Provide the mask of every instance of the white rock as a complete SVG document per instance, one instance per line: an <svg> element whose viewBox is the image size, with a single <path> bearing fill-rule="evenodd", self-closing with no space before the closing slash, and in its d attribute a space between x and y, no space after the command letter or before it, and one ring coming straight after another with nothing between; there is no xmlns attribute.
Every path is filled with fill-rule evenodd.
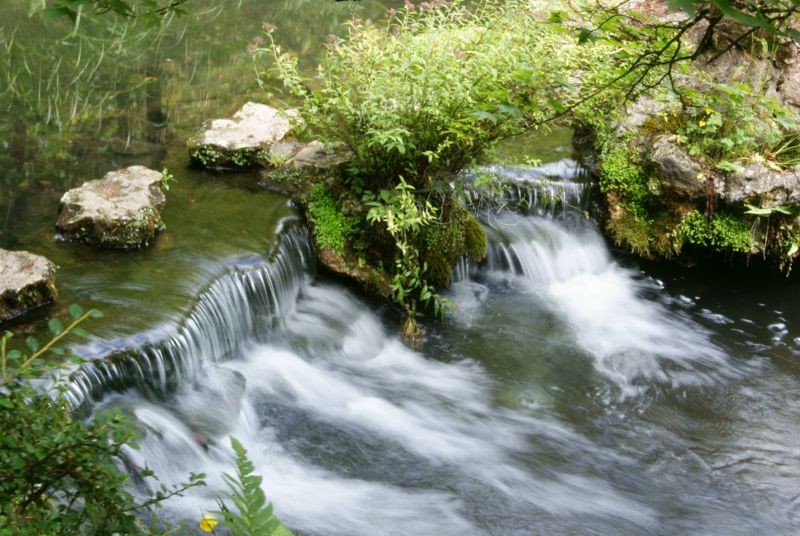
<svg viewBox="0 0 800 536"><path fill-rule="evenodd" d="M45 258L25 251L12 251L0 249L0 322L16 317L37 306L54 301L58 295L55 286L55 265Z"/></svg>
<svg viewBox="0 0 800 536"><path fill-rule="evenodd" d="M102 179L88 182L63 194L56 227L64 236L106 247L132 249L148 244L164 226L161 215L166 199L161 189L162 173L140 166L132 166L126 169L110 172Z"/></svg>

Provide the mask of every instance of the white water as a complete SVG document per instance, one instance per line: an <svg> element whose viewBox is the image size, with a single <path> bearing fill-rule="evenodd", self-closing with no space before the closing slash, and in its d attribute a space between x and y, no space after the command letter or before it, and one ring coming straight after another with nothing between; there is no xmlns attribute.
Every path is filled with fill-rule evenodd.
<svg viewBox="0 0 800 536"><path fill-rule="evenodd" d="M709 333L687 318L678 316L659 304L642 298L643 285L630 270L623 268L613 260L602 238L591 223L581 221L580 217L556 219L548 217L526 217L511 212L488 217L488 225L494 235L489 248L487 278L505 280L521 291L529 293L564 319L575 342L594 359L594 366L617 384L626 396L636 394L654 382L670 384L674 387L689 384L702 384L714 381L727 369L725 355L709 340Z"/></svg>
<svg viewBox="0 0 800 536"><path fill-rule="evenodd" d="M714 342L714 333L664 299L654 299L661 291L647 279L614 260L593 224L564 205L580 205L581 185L554 190L530 215L508 212L483 214L490 242L488 263L478 267L462 264L450 295L461 309L443 326L434 326L424 354L405 347L397 338L396 318L374 311L343 287L308 277L307 246L300 235L289 233L274 261L238 269L211 286L185 324L163 344L116 359L109 359L76 378L75 399L120 407L134 417L144 430L141 448L128 453L135 466L149 465L164 482L182 482L190 471L208 473L208 486L171 501L164 513L176 520L195 520L216 507L213 498L223 489L222 472L233 472L229 435L245 444L279 517L300 534L326 535L651 534L748 534L757 528L763 534L780 534L795 521L796 507L771 485L788 489L785 479L751 480L761 488L740 488L739 472L753 471L751 462L734 452L742 444L723 435L697 438L695 417L675 408L709 390L722 390L752 369L735 362ZM749 435L745 447L776 465L792 463L785 436L770 429ZM745 431L755 430L742 410L719 413ZM530 180L529 195L546 196L551 184ZM736 466L736 476L713 468L729 462Z"/></svg>

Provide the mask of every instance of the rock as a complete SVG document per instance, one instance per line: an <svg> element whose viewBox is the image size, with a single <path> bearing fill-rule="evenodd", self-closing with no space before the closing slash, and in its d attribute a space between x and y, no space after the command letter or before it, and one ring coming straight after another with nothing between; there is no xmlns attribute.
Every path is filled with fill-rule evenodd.
<svg viewBox="0 0 800 536"><path fill-rule="evenodd" d="M652 151L649 155L649 160L660 172L662 183L666 185L668 190L687 197L693 197L705 194L705 183L703 178L698 176L703 172L701 166L689 156L684 149L677 145L670 136L658 136L653 142Z"/></svg>
<svg viewBox="0 0 800 536"><path fill-rule="evenodd" d="M252 169L271 164L275 160L282 161L293 153L293 148L287 148L283 139L300 119L297 110L292 109L281 111L266 105L248 102L230 119L219 119L211 121L201 132L188 141L188 146L193 163L208 169L216 170L235 169Z"/></svg>
<svg viewBox="0 0 800 536"><path fill-rule="evenodd" d="M753 204L760 207L768 208L788 203L800 204L800 165L793 170L781 171L772 170L761 164L749 164L741 171L730 174L725 180L725 192L722 198L731 203L744 203Z"/></svg>
<svg viewBox="0 0 800 536"><path fill-rule="evenodd" d="M58 295L55 285L55 265L45 258L25 251L11 251L0 249L0 323L18 316L33 308L54 301Z"/></svg>
<svg viewBox="0 0 800 536"><path fill-rule="evenodd" d="M627 108L624 120L617 126L616 130L617 136L622 136L626 134L637 134L648 121L662 113L668 108L675 104L645 96L635 101Z"/></svg>
<svg viewBox="0 0 800 536"><path fill-rule="evenodd" d="M301 169L310 168L318 170L332 167L345 160L349 157L344 150L340 147L327 146L320 142L315 140L306 145L285 164L295 169Z"/></svg>
<svg viewBox="0 0 800 536"><path fill-rule="evenodd" d="M147 245L164 226L161 215L166 199L161 189L162 173L140 166L131 167L106 174L103 179L87 182L80 187L69 191L62 196L56 228L65 238L82 240L87 243L109 248L134 249Z"/></svg>

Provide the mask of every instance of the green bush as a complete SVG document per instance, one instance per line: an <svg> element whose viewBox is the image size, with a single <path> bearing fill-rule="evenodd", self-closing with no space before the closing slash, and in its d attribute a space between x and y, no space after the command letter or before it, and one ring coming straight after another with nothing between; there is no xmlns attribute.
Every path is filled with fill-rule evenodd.
<svg viewBox="0 0 800 536"><path fill-rule="evenodd" d="M490 0L467 7L466 3L435 0L388 12L387 19L379 24L354 19L343 37L332 36L315 78L307 81L298 70L298 58L282 48L273 40L274 27L267 30L265 45L254 52L263 65L262 82L273 91L287 92L298 102L308 134L330 143L342 143L353 155L339 179L339 187L368 205L358 223L366 238L367 260L394 279L395 299L412 315L418 298L431 295L434 307L442 304L431 289L430 274L440 283L462 254L474 256L485 242L482 229L469 220L471 239L460 244L448 239L446 261L430 267L420 249L435 234L452 237L454 230L442 227L463 225L463 218L448 218L446 213L455 201L461 171L479 163L491 153L501 139L535 128L558 114L581 89L578 77L587 80L609 56L601 44L580 45L564 34L562 28L525 0ZM392 223L421 215L430 217L400 231Z"/></svg>
<svg viewBox="0 0 800 536"><path fill-rule="evenodd" d="M0 436L0 534L40 535L107 534L149 534L149 529L141 520L164 500L202 482L203 475L191 475L188 483L170 489L163 486L148 499L140 500L132 496L129 478L118 469L126 461L122 449L135 443L136 434L119 413L101 413L87 420L74 416L64 396L65 386L56 375L48 381L41 377L45 374L57 375L63 369L66 352L58 343L69 334L88 336L80 325L89 318L102 316L98 310L85 311L73 304L69 309L71 319L67 326L58 318L50 319L49 327L54 336L43 345L33 336L25 340L26 350L12 348L13 333L5 331L0 342L0 428L4 432ZM42 390L40 379L52 383L50 388ZM142 470L142 476L153 476L148 471ZM81 361L76 355L70 361Z"/></svg>
<svg viewBox="0 0 800 536"><path fill-rule="evenodd" d="M719 252L729 252L749 253L753 248L752 232L749 226L739 218L725 213L717 213L710 222L705 215L696 210L686 215L675 230L674 235L679 241L706 248L710 248Z"/></svg>

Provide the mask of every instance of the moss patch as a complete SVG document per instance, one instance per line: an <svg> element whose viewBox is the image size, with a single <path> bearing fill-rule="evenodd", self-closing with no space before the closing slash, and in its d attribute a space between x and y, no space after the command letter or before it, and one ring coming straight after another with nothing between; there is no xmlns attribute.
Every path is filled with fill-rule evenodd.
<svg viewBox="0 0 800 536"><path fill-rule="evenodd" d="M438 287L443 287L449 284L453 269L461 257L466 256L476 262L482 260L486 256L487 239L482 227L473 215L464 206L453 200L445 206L440 220L422 228L419 237L419 248L421 255L421 259L427 268L424 275L432 284Z"/></svg>
<svg viewBox="0 0 800 536"><path fill-rule="evenodd" d="M724 213L717 213L711 221L698 211L694 210L685 216L681 222L675 229L673 234L680 242L711 249L717 252L726 253L750 253L753 248L753 243L750 226L740 218Z"/></svg>

